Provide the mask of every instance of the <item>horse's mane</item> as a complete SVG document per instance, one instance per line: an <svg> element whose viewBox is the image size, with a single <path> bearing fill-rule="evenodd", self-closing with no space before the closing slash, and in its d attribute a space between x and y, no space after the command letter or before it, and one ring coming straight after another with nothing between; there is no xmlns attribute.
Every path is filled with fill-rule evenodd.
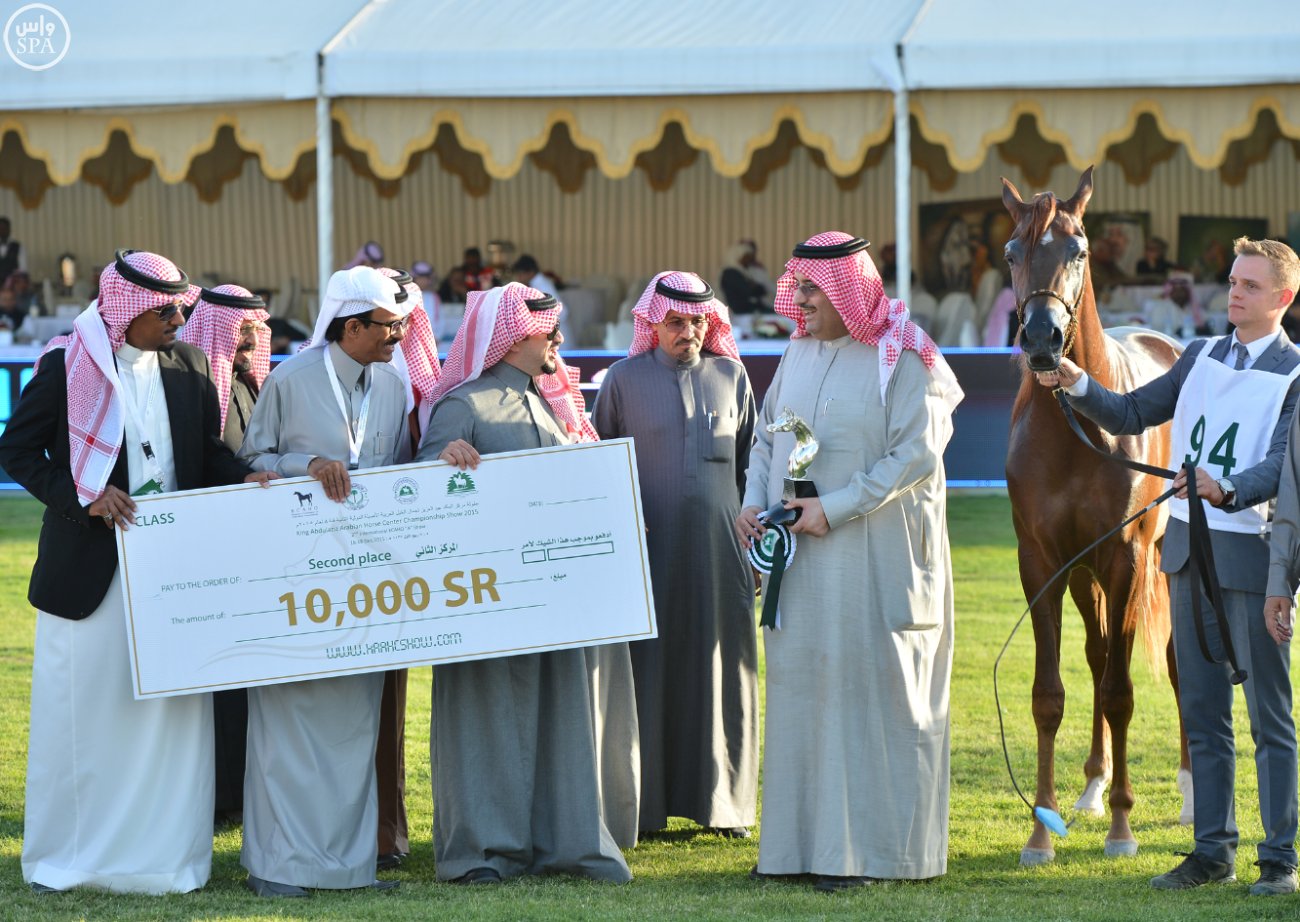
<svg viewBox="0 0 1300 922"><path fill-rule="evenodd" d="M1054 193L1050 192L1037 193L1022 214L1016 234L1023 237L1028 257L1032 255L1042 237L1052 225L1056 217L1059 202Z"/></svg>

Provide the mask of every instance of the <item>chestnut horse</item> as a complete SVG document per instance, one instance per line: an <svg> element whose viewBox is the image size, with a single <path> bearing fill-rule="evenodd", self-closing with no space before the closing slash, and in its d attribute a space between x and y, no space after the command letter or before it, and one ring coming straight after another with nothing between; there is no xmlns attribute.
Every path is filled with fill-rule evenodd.
<svg viewBox="0 0 1300 922"><path fill-rule="evenodd" d="M1034 372L1055 370L1064 354L1084 369L1093 382L1123 393L1170 369L1182 349L1163 335L1133 329L1104 331L1096 310L1082 218L1093 189L1090 167L1067 202L1046 191L1025 202L1012 184L1003 179L1003 202L1017 225L1005 251L1021 321L1022 379L1012 412L1007 469L1022 586L1027 598L1035 596L1068 561L1163 491L1165 484L1153 476L1138 474L1087 449L1071 430L1052 392L1035 381ZM1112 856L1136 854L1137 844L1128 820L1135 799L1128 772L1128 730L1134 704L1130 665L1135 636L1139 629L1153 667L1163 650L1176 696L1177 680L1171 644L1167 584L1159 569L1159 544L1168 514L1161 505L1094 549L1040 598L1031 613L1036 650L1032 703L1038 747L1035 805L1057 810L1054 776L1055 737L1064 713L1065 694L1060 675L1062 607L1066 581L1085 626L1085 654L1094 680L1091 750L1083 768L1087 785L1074 809L1100 816L1104 789L1109 781L1111 821L1104 852ZM1112 453L1168 468L1168 424L1135 436L1113 437L1080 416L1081 425L1095 443ZM1038 821L1020 857L1023 865L1039 864L1055 858L1049 831ZM1178 783L1186 799L1182 820L1190 823L1190 771L1184 734Z"/></svg>

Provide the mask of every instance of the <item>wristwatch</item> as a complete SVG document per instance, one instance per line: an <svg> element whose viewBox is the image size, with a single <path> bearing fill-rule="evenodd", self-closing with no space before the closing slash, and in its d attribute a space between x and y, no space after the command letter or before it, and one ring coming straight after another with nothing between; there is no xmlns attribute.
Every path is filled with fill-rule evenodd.
<svg viewBox="0 0 1300 922"><path fill-rule="evenodd" d="M1219 507L1224 507L1230 505L1235 498L1236 489L1230 480L1224 478L1220 478L1215 481L1224 495Z"/></svg>

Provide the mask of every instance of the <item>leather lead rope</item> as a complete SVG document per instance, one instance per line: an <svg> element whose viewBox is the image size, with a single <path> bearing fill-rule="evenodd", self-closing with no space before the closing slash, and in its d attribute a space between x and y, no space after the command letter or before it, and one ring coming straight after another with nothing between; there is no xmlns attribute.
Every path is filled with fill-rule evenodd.
<svg viewBox="0 0 1300 922"><path fill-rule="evenodd" d="M1198 644L1205 661L1212 663L1224 662L1215 658L1210 650L1203 621L1200 594L1197 590L1199 584L1211 602L1227 661L1232 671L1230 678L1231 684L1240 685L1247 679L1248 673L1240 668L1225 612L1221 589L1214 563L1210 531L1204 508L1197 500L1195 466L1189 462L1182 467L1186 475L1189 500L1189 567L1192 580L1192 609ZM1069 426L1081 441L1096 453L1131 470L1164 478L1174 478L1177 472L1112 454L1095 445L1080 425L1061 387L1053 391L1064 413ZM1171 488L1151 505L1162 503L1174 494Z"/></svg>

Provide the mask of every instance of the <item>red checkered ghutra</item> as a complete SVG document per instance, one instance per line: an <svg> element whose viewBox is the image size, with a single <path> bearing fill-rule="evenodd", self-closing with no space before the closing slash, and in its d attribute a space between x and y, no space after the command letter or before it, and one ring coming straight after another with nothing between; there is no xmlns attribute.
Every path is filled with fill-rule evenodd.
<svg viewBox="0 0 1300 922"><path fill-rule="evenodd" d="M251 374L259 389L269 372L270 346L270 331L266 324L270 314L262 309L245 309L210 303L201 296L191 316L179 334L180 339L200 349L208 356L220 406L220 431L224 431L228 411L233 370L233 361L241 336L240 329L246 321L258 322L257 339L251 365ZM211 289L214 293L243 298L253 297L249 290L237 285L227 284Z"/></svg>
<svg viewBox="0 0 1300 922"><path fill-rule="evenodd" d="M530 310L525 301L546 298L544 293L516 281L505 286L468 294L465 315L454 340L433 395L435 402L460 384L475 380L485 371L498 363L513 345L530 336L550 333L557 327L562 305L542 311ZM575 441L595 441L599 438L585 414L585 403L577 386L577 372L560 361L554 375L538 375L535 379L539 391Z"/></svg>
<svg viewBox="0 0 1300 922"><path fill-rule="evenodd" d="M658 346L658 335L653 326L662 322L670 310L689 316L700 314L708 315L709 323L703 345L704 350L739 360L739 351L733 335L727 307L715 298L702 302L678 301L655 290L661 281L667 286L686 293L699 294L711 289L697 274L680 271L668 271L657 274L649 283L632 310L634 321L634 337L628 356L645 352Z"/></svg>
<svg viewBox="0 0 1300 922"><path fill-rule="evenodd" d="M891 375L905 349L916 352L938 382L942 398L951 411L964 396L955 376L932 339L910 319L910 313L903 301L886 298L881 278L864 249L851 255L830 259L795 257L786 263L786 272L778 281L774 310L795 321L797 327L791 339L808 335L803 314L793 301L797 283L793 273L798 272L813 282L824 292L843 320L852 339L879 348L880 395L883 403ZM856 239L842 232L825 232L810 238L805 245L819 247L842 245Z"/></svg>
<svg viewBox="0 0 1300 922"><path fill-rule="evenodd" d="M419 434L421 438L426 428L433 401L432 395L441 376L436 337L427 313L423 306L423 291L412 281L402 286L407 296L407 304L412 306L407 314L408 324L392 363L401 371L407 386L408 411L418 408ZM397 280L402 273L390 268L384 267L377 270L387 277Z"/></svg>
<svg viewBox="0 0 1300 922"><path fill-rule="evenodd" d="M124 439L124 413L113 355L124 343L127 326L140 314L178 301L192 305L201 290L192 285L183 296L149 290L130 283L110 264L101 273L99 298L76 318L73 332L64 343L71 470L82 506L88 506L102 495ZM128 265L142 273L164 281L180 281L183 273L169 260L153 253L135 252L124 257Z"/></svg>

